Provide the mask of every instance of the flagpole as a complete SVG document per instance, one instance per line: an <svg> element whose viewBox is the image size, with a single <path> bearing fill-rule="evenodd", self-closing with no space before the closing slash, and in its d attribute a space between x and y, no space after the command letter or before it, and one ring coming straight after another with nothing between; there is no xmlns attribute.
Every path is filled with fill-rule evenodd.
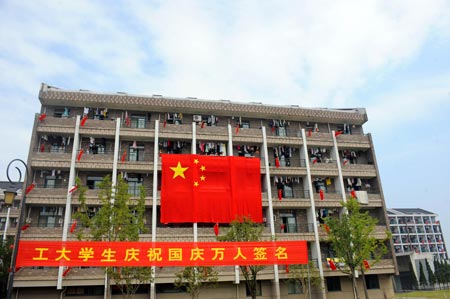
<svg viewBox="0 0 450 299"><path fill-rule="evenodd" d="M72 189L75 184L75 165L78 151L79 143L80 116L77 114L76 120L72 153L70 168L67 192L65 212L63 226L62 242L68 241L67 240L69 226L70 221L71 223L71 211ZM59 266L58 272L57 283L57 289L60 290L62 289L62 280L64 271L65 271L64 266Z"/></svg>
<svg viewBox="0 0 450 299"><path fill-rule="evenodd" d="M192 122L192 148L191 150L192 154L196 154L196 122ZM193 230L194 242L198 242L198 226L197 222L194 222L193 225Z"/></svg>
<svg viewBox="0 0 450 299"><path fill-rule="evenodd" d="M270 174L267 145L266 129L265 126L262 126L263 143L264 157L266 176L267 192L269 207L269 213L270 225L271 237L272 241L275 241L275 233L274 220L273 209L272 198L271 185ZM278 264L273 264L274 272L274 278L276 298L280 299L280 290L279 281Z"/></svg>
<svg viewBox="0 0 450 299"><path fill-rule="evenodd" d="M153 247L156 241L156 237L157 213L158 177L158 170L159 148L159 120L155 120L155 131L154 146L154 150L153 165L154 163L153 172L152 209L152 213L151 236ZM156 299L156 286L155 282L156 274L156 267L152 265L152 280L150 286L150 299Z"/></svg>
<svg viewBox="0 0 450 299"><path fill-rule="evenodd" d="M231 124L228 124L228 156L233 156L233 150L232 133L232 129ZM240 278L239 271L240 269L238 265L236 265L234 266L235 274L235 282L237 289L237 295L239 294L238 291L238 286L240 282Z"/></svg>

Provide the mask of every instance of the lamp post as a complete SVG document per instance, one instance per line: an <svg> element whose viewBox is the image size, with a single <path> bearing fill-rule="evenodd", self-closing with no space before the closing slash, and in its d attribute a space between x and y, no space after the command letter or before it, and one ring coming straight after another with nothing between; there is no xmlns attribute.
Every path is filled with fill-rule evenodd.
<svg viewBox="0 0 450 299"><path fill-rule="evenodd" d="M9 223L10 213L11 207L13 203L14 199L17 194L15 191L7 190L5 190L4 193L4 202L7 207L7 215L4 229L3 238L3 244L5 244L7 236L7 232Z"/></svg>
<svg viewBox="0 0 450 299"><path fill-rule="evenodd" d="M16 269L16 263L19 246L18 247L21 234L21 225L23 221L25 213L26 195L26 191L22 193L22 202L20 208L19 220L18 221L16 237L15 237L13 250L11 264L11 270L9 274L8 280L7 291L7 299L11 299L12 295L13 287L13 282ZM27 164L23 160L19 159L14 159L8 164L6 173L8 179L10 183L14 183L13 182L10 177L10 166L15 162L20 162L24 166L26 171L25 186L28 186L29 174L29 170ZM22 178L22 173L19 167L15 167L19 175L18 184ZM11 196L13 202L15 195L10 193L5 195L5 200L7 196Z"/></svg>

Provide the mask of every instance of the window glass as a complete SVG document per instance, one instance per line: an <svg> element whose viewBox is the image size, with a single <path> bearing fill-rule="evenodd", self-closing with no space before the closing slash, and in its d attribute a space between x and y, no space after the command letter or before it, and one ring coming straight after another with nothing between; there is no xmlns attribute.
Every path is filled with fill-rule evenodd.
<svg viewBox="0 0 450 299"><path fill-rule="evenodd" d="M340 277L329 277L327 278L326 279L328 293L329 292L341 291L341 286Z"/></svg>

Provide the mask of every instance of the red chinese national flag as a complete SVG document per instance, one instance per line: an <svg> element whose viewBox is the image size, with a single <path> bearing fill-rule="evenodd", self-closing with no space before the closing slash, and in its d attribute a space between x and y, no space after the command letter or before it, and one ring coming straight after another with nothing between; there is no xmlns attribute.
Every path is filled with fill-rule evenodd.
<svg viewBox="0 0 450 299"><path fill-rule="evenodd" d="M260 160L256 158L191 155L172 155L162 154L161 223L191 223L195 222L206 223L227 223L244 216L251 218L255 222L262 222L262 206L260 172Z"/></svg>

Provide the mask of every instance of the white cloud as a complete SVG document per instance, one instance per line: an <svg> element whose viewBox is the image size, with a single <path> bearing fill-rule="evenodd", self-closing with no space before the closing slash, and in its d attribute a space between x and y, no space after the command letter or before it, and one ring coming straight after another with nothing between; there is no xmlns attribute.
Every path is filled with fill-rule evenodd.
<svg viewBox="0 0 450 299"><path fill-rule="evenodd" d="M412 62L431 35L438 42L450 35L450 7L447 1L355 1L246 1L226 2L190 1L129 2L125 5L87 1L49 1L29 2L3 1L0 6L0 93L8 115L16 115L18 111L24 111L15 124L13 118L0 121L2 127L14 127L19 140L27 140L32 125L28 121L39 108L37 97L39 85L42 81L65 88L136 93L228 99L280 104L294 104L316 107L366 106L365 99L355 99L354 94L359 87L369 85L369 79ZM430 109L431 105L423 105L423 98L429 99L428 103L442 103L446 77L441 77L441 85L416 87L388 94L369 107L370 123L376 124L400 121L384 113L388 107L404 108L409 106L410 111L401 115L407 120ZM16 153L17 150L2 148L1 153Z"/></svg>

